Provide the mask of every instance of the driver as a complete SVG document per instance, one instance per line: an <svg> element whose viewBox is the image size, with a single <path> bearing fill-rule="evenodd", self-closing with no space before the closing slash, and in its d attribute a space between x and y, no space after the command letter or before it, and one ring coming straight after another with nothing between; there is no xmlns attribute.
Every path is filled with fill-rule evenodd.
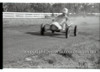
<svg viewBox="0 0 100 72"><path fill-rule="evenodd" d="M62 30L60 29L65 30L65 25L69 26L67 22L68 20L68 10L69 9L65 8L62 10L62 14L56 17L51 24L52 25L56 26L59 30Z"/></svg>

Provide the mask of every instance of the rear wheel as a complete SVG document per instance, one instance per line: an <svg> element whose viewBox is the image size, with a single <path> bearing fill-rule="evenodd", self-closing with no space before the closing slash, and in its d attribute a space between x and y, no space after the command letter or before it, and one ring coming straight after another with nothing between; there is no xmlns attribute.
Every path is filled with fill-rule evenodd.
<svg viewBox="0 0 100 72"><path fill-rule="evenodd" d="M44 35L45 29L45 27L42 23L41 25L41 30L40 31L41 35Z"/></svg>
<svg viewBox="0 0 100 72"><path fill-rule="evenodd" d="M75 25L74 30L74 36L77 36L77 25Z"/></svg>

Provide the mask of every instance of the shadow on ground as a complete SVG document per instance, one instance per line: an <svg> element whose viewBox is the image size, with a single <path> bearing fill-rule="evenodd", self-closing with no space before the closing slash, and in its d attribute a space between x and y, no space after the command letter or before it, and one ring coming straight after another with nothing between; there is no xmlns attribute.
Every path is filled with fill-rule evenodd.
<svg viewBox="0 0 100 72"><path fill-rule="evenodd" d="M58 38L66 38L61 35L65 35L64 36L66 35L63 33L56 33L52 34L51 32L46 32L43 36L46 36ZM29 34L35 36L42 36L40 33L41 32L25 32L25 34Z"/></svg>

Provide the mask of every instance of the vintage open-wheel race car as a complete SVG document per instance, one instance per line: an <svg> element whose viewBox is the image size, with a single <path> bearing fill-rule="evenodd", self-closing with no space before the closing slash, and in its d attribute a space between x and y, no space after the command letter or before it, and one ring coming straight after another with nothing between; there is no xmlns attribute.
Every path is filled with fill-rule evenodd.
<svg viewBox="0 0 100 72"><path fill-rule="evenodd" d="M54 32L62 32L63 31L65 33L65 37L68 38L69 37L70 29L68 28L73 27L73 26L71 26L65 25L64 29L65 28L64 30L60 30L54 25L46 24L41 24L40 30L40 34L43 35L45 35L43 34L49 30L53 33L51 34L54 34ZM73 28L74 31L73 32L74 36L77 36L77 25L74 25L74 29Z"/></svg>

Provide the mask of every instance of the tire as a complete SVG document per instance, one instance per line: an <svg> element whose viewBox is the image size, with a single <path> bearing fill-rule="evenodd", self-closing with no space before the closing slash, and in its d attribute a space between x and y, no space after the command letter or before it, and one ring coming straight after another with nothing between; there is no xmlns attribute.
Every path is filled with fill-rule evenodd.
<svg viewBox="0 0 100 72"><path fill-rule="evenodd" d="M74 36L77 36L77 25L75 25L74 30Z"/></svg>
<svg viewBox="0 0 100 72"><path fill-rule="evenodd" d="M45 29L45 25L44 27L42 23L41 26L41 30L40 31L41 35L44 35Z"/></svg>
<svg viewBox="0 0 100 72"><path fill-rule="evenodd" d="M56 31L52 30L52 34L54 34L54 32Z"/></svg>
<svg viewBox="0 0 100 72"><path fill-rule="evenodd" d="M66 27L65 33L65 37L68 38L69 36L69 27Z"/></svg>

